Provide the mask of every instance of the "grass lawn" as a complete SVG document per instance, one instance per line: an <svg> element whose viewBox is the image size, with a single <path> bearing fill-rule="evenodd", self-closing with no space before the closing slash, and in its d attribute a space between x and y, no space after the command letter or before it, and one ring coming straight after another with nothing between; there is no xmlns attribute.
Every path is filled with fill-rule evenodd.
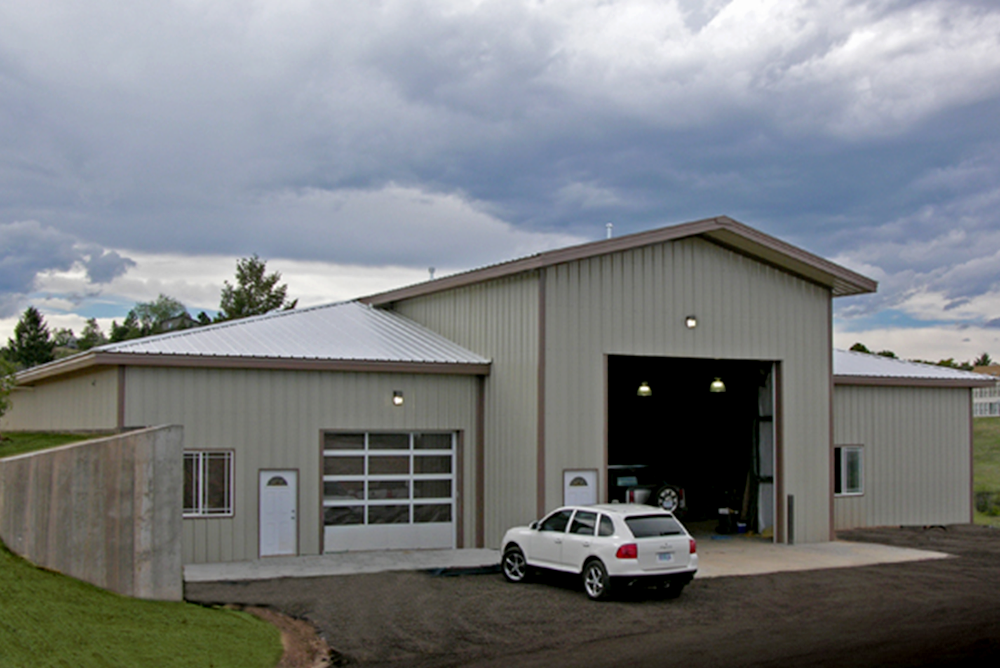
<svg viewBox="0 0 1000 668"><path fill-rule="evenodd" d="M282 654L280 634L276 628L248 614L224 609L213 609L187 603L146 601L121 596L59 574L37 568L13 554L0 543L0 667L63 667L70 668L155 666L159 667L274 668Z"/></svg>
<svg viewBox="0 0 1000 668"><path fill-rule="evenodd" d="M102 438L102 434L55 433L41 432L11 432L3 434L0 443L0 458L53 447L96 438Z"/></svg>
<svg viewBox="0 0 1000 668"><path fill-rule="evenodd" d="M974 490L978 492L983 491L990 491L1000 494L1000 417L980 417L973 420L974 454ZM977 511L975 515L976 524L987 524L1000 527L1000 516L989 516Z"/></svg>

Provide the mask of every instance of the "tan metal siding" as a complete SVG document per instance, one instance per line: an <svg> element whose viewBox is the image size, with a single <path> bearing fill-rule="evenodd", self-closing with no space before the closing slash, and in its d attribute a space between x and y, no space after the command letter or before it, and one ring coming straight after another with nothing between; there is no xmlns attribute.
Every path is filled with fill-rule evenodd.
<svg viewBox="0 0 1000 668"><path fill-rule="evenodd" d="M782 390L785 494L795 494L795 541L816 542L829 540L830 341L830 291L696 237L554 266L547 270L546 421L546 500L549 507L561 502L563 468L604 468L604 356L617 354L704 358L770 360L782 363ZM698 317L698 328L687 330L683 318L691 313Z"/></svg>
<svg viewBox="0 0 1000 668"><path fill-rule="evenodd" d="M835 529L843 529L864 526L947 524L969 522L971 510L970 413L971 391L967 388L926 388L847 386L837 385L834 394L834 440L836 445L863 445L864 495L848 497L840 496L834 498Z"/></svg>
<svg viewBox="0 0 1000 668"><path fill-rule="evenodd" d="M26 389L19 389L12 393L12 408L3 418L3 429L18 430L113 430L117 427L118 385L116 368L102 368L93 371L58 379L51 382L41 382Z"/></svg>
<svg viewBox="0 0 1000 668"><path fill-rule="evenodd" d="M396 311L424 325L466 348L493 360L491 371L485 380L485 470L484 525L485 541L488 546L496 547L504 531L514 523L523 523L536 518L536 482L538 343L538 283L537 272L521 275L409 300L393 305Z"/></svg>
<svg viewBox="0 0 1000 668"><path fill-rule="evenodd" d="M475 378L457 376L252 370L129 368L126 375L126 425L183 424L186 449L234 449L234 517L183 520L183 562L194 563L252 559L258 556L258 469L299 469L299 554L318 554L321 548L321 429L393 430L446 430L463 432L462 472L463 526L466 541L474 534L469 504L474 495ZM391 406L392 390L403 390L406 401L402 407Z"/></svg>

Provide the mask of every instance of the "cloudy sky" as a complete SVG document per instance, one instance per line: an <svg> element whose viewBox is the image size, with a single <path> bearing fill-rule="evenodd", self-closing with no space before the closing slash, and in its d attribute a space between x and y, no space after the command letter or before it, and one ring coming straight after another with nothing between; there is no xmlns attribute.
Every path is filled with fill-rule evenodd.
<svg viewBox="0 0 1000 668"><path fill-rule="evenodd" d="M256 252L281 273L301 305L330 302L422 280L433 265L438 275L603 236L607 222L618 235L723 213L879 280L879 294L836 300L836 345L860 342L908 357L969 359L984 351L1000 358L1000 10L995 0L255 0L106 1L6 0L0 7L0 341L6 340L24 307L39 306L51 326L80 329L87 317L119 321L133 304L164 293L183 301L193 313L217 308L223 280L233 278L236 259Z"/></svg>

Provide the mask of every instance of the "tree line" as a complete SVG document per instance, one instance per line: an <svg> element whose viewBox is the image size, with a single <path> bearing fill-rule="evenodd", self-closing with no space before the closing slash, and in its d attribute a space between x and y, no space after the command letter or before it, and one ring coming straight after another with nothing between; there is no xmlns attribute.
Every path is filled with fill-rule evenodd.
<svg viewBox="0 0 1000 668"><path fill-rule="evenodd" d="M994 361L987 352L983 352L980 356L971 361L958 362L953 358L942 359L937 361L922 360L918 359L908 360L915 362L970 371L977 367L992 366ZM849 348L852 351L875 355L895 359L899 359L895 353L889 350L873 351L867 348L863 343L857 342Z"/></svg>
<svg viewBox="0 0 1000 668"><path fill-rule="evenodd" d="M235 284L224 281L218 314L213 318L203 311L193 318L183 303L162 293L153 301L136 303L120 324L114 320L107 335L94 318L88 319L79 337L71 329L61 328L51 332L37 308L29 305L15 326L14 335L0 351L0 378L14 371L42 364L105 344L258 315L281 309L288 310L296 307L298 301L287 299L287 284L279 284L281 272L266 272L266 261L255 255L237 260Z"/></svg>

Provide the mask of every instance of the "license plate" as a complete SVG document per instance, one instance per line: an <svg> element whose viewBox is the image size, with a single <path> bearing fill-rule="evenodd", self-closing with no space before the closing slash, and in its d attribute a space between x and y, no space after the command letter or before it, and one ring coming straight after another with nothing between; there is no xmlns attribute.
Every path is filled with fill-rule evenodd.
<svg viewBox="0 0 1000 668"><path fill-rule="evenodd" d="M673 555L672 553L657 553L657 562L668 562L672 561Z"/></svg>

